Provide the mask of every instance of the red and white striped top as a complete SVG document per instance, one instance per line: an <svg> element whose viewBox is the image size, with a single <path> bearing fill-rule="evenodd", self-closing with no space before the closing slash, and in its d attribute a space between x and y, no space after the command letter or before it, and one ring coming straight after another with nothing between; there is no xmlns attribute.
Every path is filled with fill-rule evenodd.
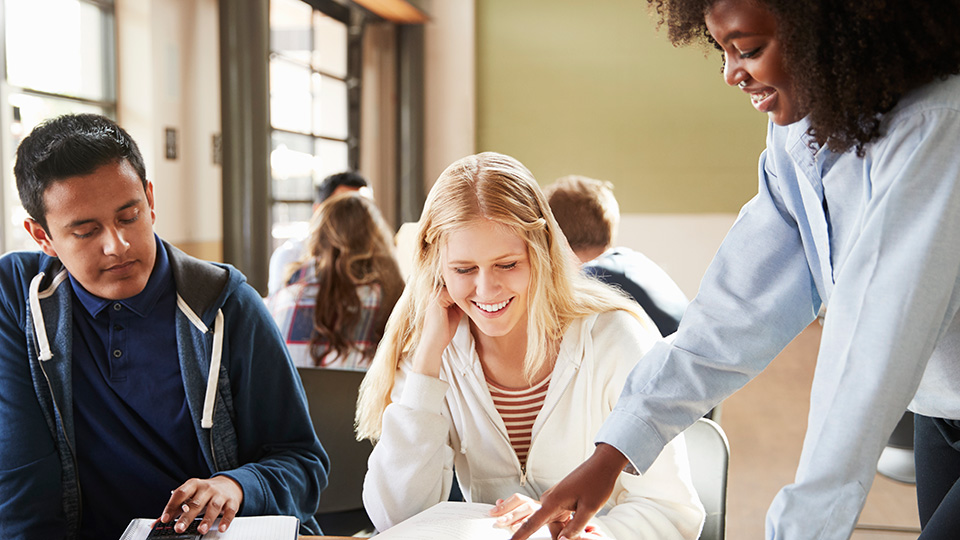
<svg viewBox="0 0 960 540"><path fill-rule="evenodd" d="M515 390L503 388L487 380L487 385L495 406L504 422L510 441L522 467L525 469L528 454L531 442L532 428L537 416L543 405L549 384L550 377L547 378L530 388Z"/></svg>

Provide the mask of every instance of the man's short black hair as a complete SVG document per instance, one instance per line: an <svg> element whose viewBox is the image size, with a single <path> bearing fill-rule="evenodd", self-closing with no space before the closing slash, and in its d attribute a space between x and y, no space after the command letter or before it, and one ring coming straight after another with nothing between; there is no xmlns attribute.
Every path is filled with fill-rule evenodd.
<svg viewBox="0 0 960 540"><path fill-rule="evenodd" d="M331 196L338 187L344 186L359 189L369 185L366 179L357 172L350 171L334 174L326 177L315 189L315 197L314 202L317 204L321 203Z"/></svg>
<svg viewBox="0 0 960 540"><path fill-rule="evenodd" d="M91 114L69 114L47 120L36 127L19 145L14 170L20 201L30 217L47 230L47 225L43 195L53 183L70 177L87 175L104 165L125 160L133 167L146 189L146 172L142 156L135 142L128 133L111 120L101 115Z"/></svg>

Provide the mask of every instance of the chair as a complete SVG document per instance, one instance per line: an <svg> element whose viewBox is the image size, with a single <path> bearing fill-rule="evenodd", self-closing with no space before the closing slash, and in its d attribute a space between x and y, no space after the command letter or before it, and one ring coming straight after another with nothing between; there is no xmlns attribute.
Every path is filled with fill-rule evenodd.
<svg viewBox="0 0 960 540"><path fill-rule="evenodd" d="M693 483L695 488L706 511L706 517L700 540L723 540L725 536L725 510L729 453L729 445L725 434L720 426L712 420L701 418L684 432Z"/></svg>
<svg viewBox="0 0 960 540"><path fill-rule="evenodd" d="M330 459L331 466L328 485L322 493L316 517L325 535L349 536L372 532L374 528L363 507L362 498L363 479L367 470L367 461L373 446L367 441L360 442L355 439L354 421L359 385L365 374L361 371L299 367L298 371L307 397L309 410L315 430Z"/></svg>
<svg viewBox="0 0 960 540"><path fill-rule="evenodd" d="M878 461L877 472L893 480L908 484L916 484L916 473L914 457L914 442L913 437L914 433L913 412L906 411L892 433Z"/></svg>

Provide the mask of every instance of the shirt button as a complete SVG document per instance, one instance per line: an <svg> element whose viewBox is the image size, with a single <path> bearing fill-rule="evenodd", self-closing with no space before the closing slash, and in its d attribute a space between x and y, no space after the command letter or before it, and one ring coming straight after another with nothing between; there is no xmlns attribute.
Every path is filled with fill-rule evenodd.
<svg viewBox="0 0 960 540"><path fill-rule="evenodd" d="M115 349L113 352L113 356L116 358L120 358L122 355L123 354L121 350L119 349Z"/></svg>
<svg viewBox="0 0 960 540"><path fill-rule="evenodd" d="M122 305L118 303L116 303L113 305L113 309L116 311L120 311L122 307Z"/></svg>
<svg viewBox="0 0 960 540"><path fill-rule="evenodd" d="M119 325L114 325L113 329L116 331L124 330L122 326L118 324Z"/></svg>

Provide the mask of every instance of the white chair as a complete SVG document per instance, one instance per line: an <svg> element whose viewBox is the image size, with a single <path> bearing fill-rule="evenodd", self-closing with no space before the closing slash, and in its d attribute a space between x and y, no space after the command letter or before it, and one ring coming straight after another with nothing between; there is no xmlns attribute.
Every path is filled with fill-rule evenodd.
<svg viewBox="0 0 960 540"><path fill-rule="evenodd" d="M725 511L729 454L729 443L721 427L716 422L703 417L684 432L694 486L706 511L706 518L700 540L725 540Z"/></svg>

